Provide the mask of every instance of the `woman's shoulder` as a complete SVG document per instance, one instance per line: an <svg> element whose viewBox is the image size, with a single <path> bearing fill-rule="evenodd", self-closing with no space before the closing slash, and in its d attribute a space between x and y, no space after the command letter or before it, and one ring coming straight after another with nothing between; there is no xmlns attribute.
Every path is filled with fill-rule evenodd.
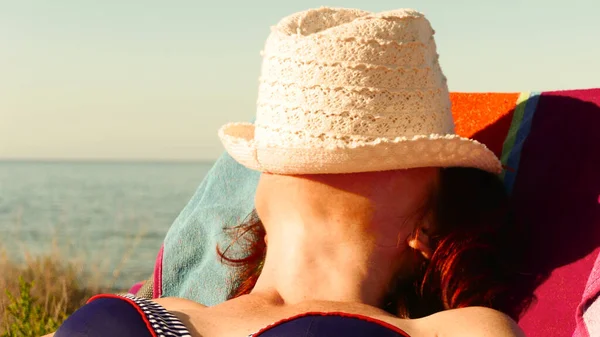
<svg viewBox="0 0 600 337"><path fill-rule="evenodd" d="M195 310L199 309L206 308L206 306L194 301L182 298L172 297L167 297L163 298L152 299L151 301L165 308L170 311L182 311Z"/></svg>
<svg viewBox="0 0 600 337"><path fill-rule="evenodd" d="M445 336L462 336L467 337L471 336L486 337L525 337L524 333L514 320L507 315L499 311L490 308L474 306L456 309L445 310L415 321L423 325L441 332L443 331Z"/></svg>
<svg viewBox="0 0 600 337"><path fill-rule="evenodd" d="M87 336L91 337L98 336L152 336L156 335L189 336L189 331L183 323L163 306L157 302L132 296L110 295L99 295L91 298L87 303L66 319L53 337L74 336Z"/></svg>

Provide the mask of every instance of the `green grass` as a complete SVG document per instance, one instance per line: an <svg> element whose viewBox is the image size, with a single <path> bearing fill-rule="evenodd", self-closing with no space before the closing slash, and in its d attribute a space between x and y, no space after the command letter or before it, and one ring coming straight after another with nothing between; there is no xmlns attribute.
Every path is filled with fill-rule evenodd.
<svg viewBox="0 0 600 337"><path fill-rule="evenodd" d="M77 254L68 253L69 249L59 249L55 242L51 251L43 255L32 255L27 253L27 248L22 246L18 251L23 251L22 258L18 259L13 255L9 256L6 249L0 245L0 337L37 337L54 332L67 317L87 302L95 294L115 292L115 284L120 275L123 268L143 236L141 231L137 236L133 237L129 247L124 253L120 262L116 268L111 268L112 278L107 280L103 268L109 267L101 263L94 263L94 257L84 257ZM65 258L68 256L76 258Z"/></svg>
<svg viewBox="0 0 600 337"><path fill-rule="evenodd" d="M44 311L42 307L38 302L30 293L34 282L28 283L21 278L19 278L19 292L18 296L13 295L10 291L6 290L6 295L8 298L8 303L5 314L5 320L9 321L5 330L0 337L42 336L57 330L63 320L67 318L67 313L61 312L57 317L53 317L48 312Z"/></svg>
<svg viewBox="0 0 600 337"><path fill-rule="evenodd" d="M44 256L26 257L25 262L16 263L8 257L6 253L2 253L0 260L0 291L0 337L17 337L39 336L52 332L72 313L86 302L92 295L108 291L107 287L103 287L101 283L89 276L84 274L80 265L65 262L58 254L49 254Z"/></svg>
<svg viewBox="0 0 600 337"><path fill-rule="evenodd" d="M114 252L115 246L106 247L105 251L84 252L80 248L86 246L85 235L76 239L63 237L55 233L49 237L50 244L47 250L26 246L21 238L21 217L18 213L14 225L8 226L12 230L6 234L12 244L10 246L0 243L0 337L38 337L54 332L67 317L87 302L90 297L100 293L123 292L123 289L114 289L117 282L138 246L144 238L143 226L139 226L138 233L126 239L127 245L121 253L121 259L117 265L107 263L106 252ZM44 250L44 254L31 254L30 248L35 248L36 253ZM149 275L154 261L148 261Z"/></svg>

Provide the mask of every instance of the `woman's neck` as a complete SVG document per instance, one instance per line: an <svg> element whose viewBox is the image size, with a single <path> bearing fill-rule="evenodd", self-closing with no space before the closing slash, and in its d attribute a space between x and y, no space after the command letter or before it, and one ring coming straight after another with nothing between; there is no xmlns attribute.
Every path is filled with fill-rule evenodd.
<svg viewBox="0 0 600 337"><path fill-rule="evenodd" d="M358 223L349 221L347 217L337 217L321 218L325 213L319 211L315 212L306 209L301 213L281 212L286 215L276 227L267 225L268 245L266 260L260 277L252 293L264 293L272 296L275 301L290 304L314 300L364 303L375 306L380 306L400 261L397 234L391 233L392 239L383 244L382 239L367 229L369 225L359 222L365 219L358 219Z"/></svg>

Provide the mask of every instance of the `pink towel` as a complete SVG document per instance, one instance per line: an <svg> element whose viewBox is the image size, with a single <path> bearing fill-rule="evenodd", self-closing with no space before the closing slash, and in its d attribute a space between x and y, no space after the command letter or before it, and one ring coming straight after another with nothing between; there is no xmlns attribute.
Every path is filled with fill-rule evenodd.
<svg viewBox="0 0 600 337"><path fill-rule="evenodd" d="M577 310L576 317L576 330L573 337L587 337L600 336L600 254L595 263L585 288L582 300Z"/></svg>

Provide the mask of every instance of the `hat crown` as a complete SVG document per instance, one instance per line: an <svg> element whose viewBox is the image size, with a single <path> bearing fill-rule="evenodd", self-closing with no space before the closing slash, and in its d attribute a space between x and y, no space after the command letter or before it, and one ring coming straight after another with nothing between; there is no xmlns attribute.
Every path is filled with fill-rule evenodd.
<svg viewBox="0 0 600 337"><path fill-rule="evenodd" d="M365 11L350 9L321 8L297 13L281 20L272 30L264 49L257 107L255 142L264 144L285 142L298 147L349 145L383 138L392 139L437 134L441 135L455 133L446 81L439 65L433 30L428 20L420 12L404 9L374 14Z"/></svg>

